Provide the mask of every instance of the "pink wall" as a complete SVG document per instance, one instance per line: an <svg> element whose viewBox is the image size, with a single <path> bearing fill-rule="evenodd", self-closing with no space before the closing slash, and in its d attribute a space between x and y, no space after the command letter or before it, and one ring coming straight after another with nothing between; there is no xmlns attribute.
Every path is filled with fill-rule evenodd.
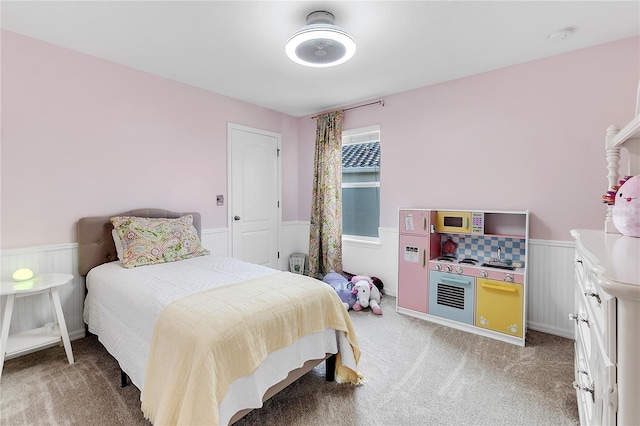
<svg viewBox="0 0 640 426"><path fill-rule="evenodd" d="M297 220L297 120L289 116L42 42L2 30L2 104L1 213L2 249L75 242L75 221L82 216L100 215L138 208L153 207L201 212L204 229L227 227L227 207L216 207L216 194L224 194L227 200L227 121L282 134L283 220Z"/></svg>
<svg viewBox="0 0 640 426"><path fill-rule="evenodd" d="M215 194L227 194L227 121L282 134L283 221L309 221L315 120L296 118L2 30L1 249L75 242L75 223L79 217L146 207L202 211L204 229L227 227L226 207L215 206ZM606 186L606 163L603 151L605 130L612 123L623 125L632 117L640 71L639 37L385 97L385 107L374 106L346 112L345 129L380 123L382 135L381 227L397 228L397 209L401 206L532 210L532 238L569 240L568 230L574 227L602 228L605 207L598 202Z"/></svg>
<svg viewBox="0 0 640 426"><path fill-rule="evenodd" d="M373 106L345 112L344 128L349 129L374 124L381 125L381 227L397 228L397 210L402 206L437 208L504 210L531 210L531 238L570 241L569 230L573 228L603 228L605 206L600 203L601 194L607 190L606 163L604 151L605 131L610 124L624 125L633 117L640 74L640 36L385 97L385 107ZM306 171L312 168L315 121L307 117L299 119L300 219L306 221L310 214L311 174Z"/></svg>

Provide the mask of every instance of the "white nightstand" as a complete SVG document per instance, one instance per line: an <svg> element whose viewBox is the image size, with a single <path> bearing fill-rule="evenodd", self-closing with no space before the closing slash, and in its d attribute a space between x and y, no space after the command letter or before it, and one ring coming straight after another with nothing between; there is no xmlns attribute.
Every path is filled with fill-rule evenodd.
<svg viewBox="0 0 640 426"><path fill-rule="evenodd" d="M24 352L58 342L62 339L67 357L70 364L74 363L72 350L57 288L72 281L74 275L55 273L38 275L31 280L20 282L6 281L1 283L0 296L6 296L5 306L0 339L0 376L4 363L5 357ZM49 292L52 305L54 325L53 327L43 327L15 334L9 335L10 325L15 298L31 296Z"/></svg>

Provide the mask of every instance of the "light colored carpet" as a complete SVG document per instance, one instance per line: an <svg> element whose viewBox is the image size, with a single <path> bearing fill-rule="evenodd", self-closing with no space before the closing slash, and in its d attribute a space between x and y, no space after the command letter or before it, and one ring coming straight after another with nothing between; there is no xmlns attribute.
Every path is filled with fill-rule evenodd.
<svg viewBox="0 0 640 426"><path fill-rule="evenodd" d="M519 347L397 314L393 297L385 296L382 302L383 316L374 316L370 311L350 312L363 354L359 368L367 381L363 386L341 385L324 381L324 363L235 424L239 426L268 425L308 426L349 425L573 425L579 424L575 393L571 386L573 379L573 341L537 332L528 332L526 348ZM94 336L72 342L76 364L68 365L63 347L55 347L7 361L0 382L0 425L149 425L140 412L139 392L133 385L121 389L118 365Z"/></svg>

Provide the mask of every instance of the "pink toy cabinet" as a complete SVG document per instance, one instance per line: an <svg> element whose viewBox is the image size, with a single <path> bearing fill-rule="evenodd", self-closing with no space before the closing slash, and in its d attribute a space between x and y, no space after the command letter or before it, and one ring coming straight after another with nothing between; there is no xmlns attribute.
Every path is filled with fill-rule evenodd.
<svg viewBox="0 0 640 426"><path fill-rule="evenodd" d="M422 209L401 209L399 213L399 252L397 310L405 309L426 314L428 305L428 290L429 260L433 254L438 255L439 251L439 238L431 238L435 230L435 211Z"/></svg>

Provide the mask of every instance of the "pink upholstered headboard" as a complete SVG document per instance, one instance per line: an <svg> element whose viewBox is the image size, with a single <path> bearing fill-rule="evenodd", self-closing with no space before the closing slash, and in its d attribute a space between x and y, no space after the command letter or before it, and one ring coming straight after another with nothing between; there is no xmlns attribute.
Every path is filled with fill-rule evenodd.
<svg viewBox="0 0 640 426"><path fill-rule="evenodd" d="M201 217L199 213L188 212L184 213L174 212L162 209L139 209L107 216L93 217L85 217L78 220L78 268L80 275L85 276L92 268L101 264L117 260L117 256L114 242L112 236L112 231L113 227L109 218L116 216L133 216L151 218L177 218L189 214L193 215L193 224L201 239Z"/></svg>

